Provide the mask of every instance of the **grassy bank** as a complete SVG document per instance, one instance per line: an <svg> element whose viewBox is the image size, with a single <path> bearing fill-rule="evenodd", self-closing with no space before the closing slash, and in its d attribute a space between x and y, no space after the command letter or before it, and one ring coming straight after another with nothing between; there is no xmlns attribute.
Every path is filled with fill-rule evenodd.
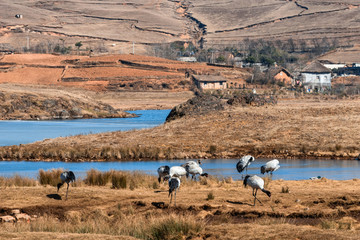
<svg viewBox="0 0 360 240"><path fill-rule="evenodd" d="M296 99L280 100L276 106L246 107L233 107L220 111L201 116L181 118L164 124L152 129L84 135L46 140L32 144L0 148L0 159L7 160L85 161L89 160L110 161L135 160L179 159L192 158L237 158L247 154L252 154L256 157L277 158L306 158L355 159L360 151L360 136L354 133L360 132L360 99L331 100L314 98L310 99Z"/></svg>
<svg viewBox="0 0 360 240"><path fill-rule="evenodd" d="M182 179L182 184L176 198L177 206L169 203L167 184L158 184L156 177L133 172L124 172L116 171L100 172L96 170L89 171L84 179L79 179L69 187L68 200L65 199L66 188L61 188L58 194L55 185L45 183L50 179L56 180L59 169L47 171L39 171L39 178L29 185L24 181L19 181L20 177L6 178L11 184L3 184L4 179L0 179L1 203L0 216L10 214L15 208L32 217L30 221L19 221L15 223L0 223L0 238L37 239L148 239L275 239L358 239L360 235L359 193L360 181L356 179L343 181L325 179L313 180L291 181L265 179L265 186L272 194L271 199L259 191L258 196L262 203L253 204L252 189L243 187L242 181L235 181L231 179L221 180L214 178L202 178L200 182ZM128 184L122 188L114 188L113 177L122 176Z"/></svg>

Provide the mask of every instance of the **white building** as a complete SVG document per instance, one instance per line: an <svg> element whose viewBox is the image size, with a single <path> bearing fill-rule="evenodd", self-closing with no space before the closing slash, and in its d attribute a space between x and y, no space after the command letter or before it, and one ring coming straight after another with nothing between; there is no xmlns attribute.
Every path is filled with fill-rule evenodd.
<svg viewBox="0 0 360 240"><path fill-rule="evenodd" d="M344 63L340 63L336 64L330 63L324 63L326 64L322 64L327 68L328 68L332 70L332 69L336 69L345 67L347 65Z"/></svg>
<svg viewBox="0 0 360 240"><path fill-rule="evenodd" d="M315 61L305 67L301 72L301 76L302 84L307 91L310 92L321 92L327 89L331 89L331 70L327 68L317 61Z"/></svg>

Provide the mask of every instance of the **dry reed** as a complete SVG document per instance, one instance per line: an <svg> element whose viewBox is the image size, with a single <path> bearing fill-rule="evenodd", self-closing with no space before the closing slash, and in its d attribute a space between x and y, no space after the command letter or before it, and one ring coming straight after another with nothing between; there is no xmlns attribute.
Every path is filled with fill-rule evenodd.
<svg viewBox="0 0 360 240"><path fill-rule="evenodd" d="M0 186L3 187L10 187L14 186L19 187L28 187L35 186L37 185L37 181L33 179L19 176L17 175L16 175L12 177L0 177Z"/></svg>
<svg viewBox="0 0 360 240"><path fill-rule="evenodd" d="M119 236L130 236L141 239L183 239L199 232L204 228L205 224L203 221L198 219L193 215L188 214L184 215L173 214L165 215L152 214L144 216L135 214L133 211L128 211L125 209L118 209L111 212L106 212L102 210L96 210L89 213L84 211L68 213L66 217L66 221L61 221L56 218L48 216L44 216L36 220L29 223L19 222L17 224L9 225L4 224L0 226L0 231L17 232L48 232L94 234L103 234Z"/></svg>

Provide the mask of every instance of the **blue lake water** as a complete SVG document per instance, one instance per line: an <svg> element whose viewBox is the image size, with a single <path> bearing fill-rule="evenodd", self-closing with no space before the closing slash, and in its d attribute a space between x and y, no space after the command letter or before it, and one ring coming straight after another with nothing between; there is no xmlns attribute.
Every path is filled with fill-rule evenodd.
<svg viewBox="0 0 360 240"><path fill-rule="evenodd" d="M52 138L70 136L82 134L96 133L114 131L125 131L135 129L150 128L163 123L171 110L140 110L138 111L127 111L140 115L140 117L134 118L117 118L95 119L60 120L42 121L0 121L0 146L4 146L25 144L41 140L48 138Z"/></svg>
<svg viewBox="0 0 360 240"><path fill-rule="evenodd" d="M163 123L171 110L144 110L142 111L129 111L141 115L137 118L95 119L67 120L51 121L0 121L0 146L24 144L49 138L112 131L125 131L133 129L151 128ZM74 171L78 177L85 177L87 171L93 168L102 171L114 170L137 171L142 171L146 173L156 175L156 171L159 166L164 165L174 166L179 165L185 162L184 160L176 160L168 161L117 162L83 162L79 163L49 162L0 161L0 176L9 177L16 175L36 178L40 169L47 170L54 168L61 168ZM359 178L359 173L360 161L312 160L280 160L281 168L273 174L273 179L296 180L306 179L319 176L331 179L344 180L348 179ZM218 177L231 177L234 179L241 179L242 175L237 172L236 167L237 159L216 159L212 160L204 160L202 166L205 172ZM257 159L250 166L248 170L248 174L256 174L260 175L260 166L270 159Z"/></svg>
<svg viewBox="0 0 360 240"><path fill-rule="evenodd" d="M181 165L186 160L173 160L169 161L163 160L161 161L111 162L83 162L79 163L59 162L46 162L6 161L0 162L0 176L10 177L16 174L22 176L36 178L38 174L39 169L48 170L55 168L61 168L74 171L78 177L84 178L87 171L93 168L102 171L116 170L133 171L141 171L148 174L157 175L156 171L159 166L166 165L172 166ZM360 161L318 160L280 160L281 167L273 175L273 179L296 180L301 180L319 176L337 180L345 180L359 178L359 173ZM237 159L214 159L210 160L203 160L202 169L207 173L221 178L230 177L234 179L241 179L242 175L237 172L236 167ZM260 166L264 164L269 159L256 159L250 166L248 170L248 174L255 174L260 175Z"/></svg>

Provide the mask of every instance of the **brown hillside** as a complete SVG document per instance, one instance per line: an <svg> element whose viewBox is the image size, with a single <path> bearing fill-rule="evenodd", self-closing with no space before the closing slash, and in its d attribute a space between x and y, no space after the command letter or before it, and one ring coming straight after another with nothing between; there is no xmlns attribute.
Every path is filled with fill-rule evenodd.
<svg viewBox="0 0 360 240"><path fill-rule="evenodd" d="M87 56L59 56L48 54L12 54L10 55L4 55L0 60L0 83L34 84L41 85L50 85L78 87L90 90L102 91L139 90L161 90L184 91L192 90L194 86L190 78L185 76L185 72L201 74L225 74L229 80L233 79L240 81L248 77L249 73L241 69L231 69L212 66L209 66L204 63L187 63L159 58L136 55L111 55L91 57Z"/></svg>
<svg viewBox="0 0 360 240"><path fill-rule="evenodd" d="M359 1L353 0L320 0L306 0L286 1L268 0L238 1L216 0L180 1L153 0L87 1L83 0L73 1L23 1L15 3L11 0L3 0L0 4L0 44L5 48L21 51L26 47L41 52L47 52L57 44L66 47L71 46L76 51L75 43L79 41L83 42L82 53L87 54L89 49L99 52L118 53L145 53L156 55L156 49L153 44L174 42L180 40L197 42L202 39L208 48L217 45L229 45L235 44L245 39L279 40L286 41L291 38L295 40L305 40L310 45L314 39L318 40L325 38L338 41L342 45L350 45L359 42L359 28L358 23L360 14ZM16 18L15 14L20 14L22 18Z"/></svg>

